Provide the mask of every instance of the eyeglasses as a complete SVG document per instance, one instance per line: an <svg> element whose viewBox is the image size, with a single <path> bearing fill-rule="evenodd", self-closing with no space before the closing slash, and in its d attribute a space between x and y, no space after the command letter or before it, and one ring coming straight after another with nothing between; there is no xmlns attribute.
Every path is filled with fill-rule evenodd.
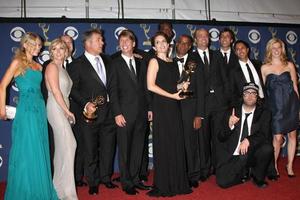
<svg viewBox="0 0 300 200"><path fill-rule="evenodd" d="M257 96L258 95L256 91L252 92L248 91L244 91L243 94L245 96L254 95L252 96Z"/></svg>

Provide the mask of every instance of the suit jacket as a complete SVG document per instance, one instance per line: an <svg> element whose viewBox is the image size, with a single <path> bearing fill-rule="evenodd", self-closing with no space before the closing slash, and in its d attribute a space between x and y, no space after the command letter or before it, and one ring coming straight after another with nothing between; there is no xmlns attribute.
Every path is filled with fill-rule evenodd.
<svg viewBox="0 0 300 200"><path fill-rule="evenodd" d="M232 131L228 126L229 118L232 112L230 108L223 116L223 121L222 119L223 124L218 131L217 138L217 167L219 167L223 164L227 163L232 157L235 150L237 146L241 129L241 118L242 106L240 105L235 108L235 112L236 116L240 118L239 123L238 121ZM250 134L247 138L250 144L249 146L248 153L255 149L260 145L264 143L270 143L269 137L271 134L271 113L266 109L262 106L257 105L256 109L255 109L251 127Z"/></svg>
<svg viewBox="0 0 300 200"><path fill-rule="evenodd" d="M45 81L45 74L46 68L51 61L50 58L49 60L45 61L42 66L43 66L42 71L42 79L41 86L41 90L45 103L47 102L48 94L48 92Z"/></svg>
<svg viewBox="0 0 300 200"><path fill-rule="evenodd" d="M216 97L215 105L209 105L213 102L208 101L207 100L205 104L206 110L207 113L207 107L214 107L215 110L219 110L227 107L228 103L229 93L229 83L225 68L222 66L224 65L222 61L218 58L215 52L211 50L209 50L209 61L210 59L209 68L209 73L208 75L204 68L205 66L197 50L192 53L192 59L196 61L198 63L199 67L203 69L205 86L205 96L208 96L210 94L210 90L213 89Z"/></svg>
<svg viewBox="0 0 300 200"><path fill-rule="evenodd" d="M204 76L204 69L198 65L197 66L195 70L191 75L190 82L188 89L194 92L194 94L192 98L187 98L180 101L183 115L187 114L188 115L192 115L195 117L204 117L204 101L205 103L204 95L205 91ZM185 63L185 67L187 67L188 62L193 61L195 62L190 54L189 54ZM181 77L185 75L183 71Z"/></svg>
<svg viewBox="0 0 300 200"><path fill-rule="evenodd" d="M112 103L113 115L116 116L122 113L126 120L127 121L131 120L132 121L136 119L138 115L139 116L143 115L147 118L147 112L148 106L146 96L146 67L142 60L138 58L135 58L136 70L136 76L133 75L128 66L126 62L120 54L113 60L111 65L116 76L117 84L117 97L113 99Z"/></svg>
<svg viewBox="0 0 300 200"><path fill-rule="evenodd" d="M229 76L230 78L230 90L231 94L230 105L233 106L238 104L239 103L240 103L243 92L243 87L247 82L242 70L239 62L237 62L235 67L231 71ZM264 88L263 85L262 77L260 67L261 69L261 62L256 60L250 60L251 62L254 66L258 74L260 81L261 86ZM264 90L264 94L266 94Z"/></svg>
<svg viewBox="0 0 300 200"><path fill-rule="evenodd" d="M116 81L114 75L110 66L111 62L111 58L103 54L100 55L103 60L105 66L106 74L106 82L107 80L106 87L99 77L97 73L94 69L92 65L88 60L84 54L78 58L71 63L68 69L68 72L73 82L73 85L70 96L71 96L71 100L78 104L81 110L83 110L86 104L91 101L98 96L102 96L106 99L104 105L98 107L97 111L98 115L98 119L96 120L102 121L106 118L109 110L109 102L107 101L111 101L115 98L116 88Z"/></svg>
<svg viewBox="0 0 300 200"><path fill-rule="evenodd" d="M238 62L238 58L235 53L233 49L231 49L231 53L230 54L228 63L225 63L224 60L223 55L220 50L216 51L216 52L218 59L220 59L223 63L226 70L227 78L230 74L230 71L234 69L236 66Z"/></svg>

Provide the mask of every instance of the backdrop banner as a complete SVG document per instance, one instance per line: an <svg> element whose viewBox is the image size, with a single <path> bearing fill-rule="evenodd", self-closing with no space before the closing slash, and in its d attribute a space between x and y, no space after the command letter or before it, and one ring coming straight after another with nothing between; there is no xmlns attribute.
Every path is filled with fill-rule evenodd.
<svg viewBox="0 0 300 200"><path fill-rule="evenodd" d="M83 32L90 29L97 28L104 30L105 46L105 54L112 54L118 50L118 44L117 37L120 32L125 29L132 29L138 38L138 48L146 50L151 49L151 44L150 39L158 29L158 25L161 20L132 20L81 19L13 19L0 18L0 78L2 78L7 68L11 61L15 51L19 46L20 39L27 31L38 33L44 40L44 47L38 59L41 64L50 58L48 48L52 40L63 34L68 34L74 39L75 47L74 57L76 58L83 53L83 48L81 40ZM300 56L296 54L300 51L300 44L299 40L300 32L300 25L288 24L249 23L231 22L186 21L170 21L173 25L174 37L175 41L181 34L193 35L196 29L203 28L209 30L211 41L211 49L219 49L219 32L226 27L230 28L236 35L236 39L240 39L244 40L250 44L252 58L262 60L264 56L265 47L268 40L273 37L277 37L283 40L286 44L287 55L296 65L299 73ZM9 153L11 142L11 129L12 121L0 121L0 181L6 181ZM12 105L16 105L18 98L18 90L16 85L12 82L7 95L9 98L7 104ZM150 135L149 151L150 161L150 166L152 166L152 145L151 141L152 137ZM115 170L118 170L117 165L115 161ZM298 149L298 155L300 155L300 149ZM26 159L25 153L23 158Z"/></svg>

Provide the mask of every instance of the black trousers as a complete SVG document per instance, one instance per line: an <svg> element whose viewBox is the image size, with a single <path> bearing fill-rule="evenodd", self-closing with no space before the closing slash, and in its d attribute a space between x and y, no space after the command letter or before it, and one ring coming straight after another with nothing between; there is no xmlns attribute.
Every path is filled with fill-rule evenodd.
<svg viewBox="0 0 300 200"><path fill-rule="evenodd" d="M140 181L139 176L142 163L143 152L145 139L146 122L146 118L142 116L138 116L136 120L132 121L126 118L126 127L117 127L117 141L120 173L120 179L123 189L127 189L132 187Z"/></svg>
<svg viewBox="0 0 300 200"><path fill-rule="evenodd" d="M98 123L100 122L87 123L82 120L80 122L80 129L82 134L83 148L83 155L85 159L85 173L87 180L89 186L97 186L101 182L105 183L111 181L111 176L113 172L113 164L115 152L116 144L116 127L113 118L106 118L104 122Z"/></svg>
<svg viewBox="0 0 300 200"><path fill-rule="evenodd" d="M270 163L272 159L274 150L272 144L266 143L261 145L253 148L249 147L248 153L245 155L233 156L225 163L221 165L216 170L216 177L218 185L223 188L227 188L241 183L241 179L245 168L251 168L251 174L259 181L264 180Z"/></svg>

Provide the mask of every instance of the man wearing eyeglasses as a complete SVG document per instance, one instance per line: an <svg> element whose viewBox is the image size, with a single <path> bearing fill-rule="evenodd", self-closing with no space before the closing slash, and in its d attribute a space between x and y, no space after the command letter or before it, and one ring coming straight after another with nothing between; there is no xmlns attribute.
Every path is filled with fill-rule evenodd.
<svg viewBox="0 0 300 200"><path fill-rule="evenodd" d="M260 188L264 188L268 185L265 179L268 167L272 159L274 150L272 145L271 124L271 115L269 111L257 103L259 96L259 88L255 83L251 82L244 85L242 93L243 102L238 106L233 108L223 115L223 127L218 131L216 144L217 146L217 158L216 177L218 185L223 188L227 188L248 181L252 176L253 183Z"/></svg>

